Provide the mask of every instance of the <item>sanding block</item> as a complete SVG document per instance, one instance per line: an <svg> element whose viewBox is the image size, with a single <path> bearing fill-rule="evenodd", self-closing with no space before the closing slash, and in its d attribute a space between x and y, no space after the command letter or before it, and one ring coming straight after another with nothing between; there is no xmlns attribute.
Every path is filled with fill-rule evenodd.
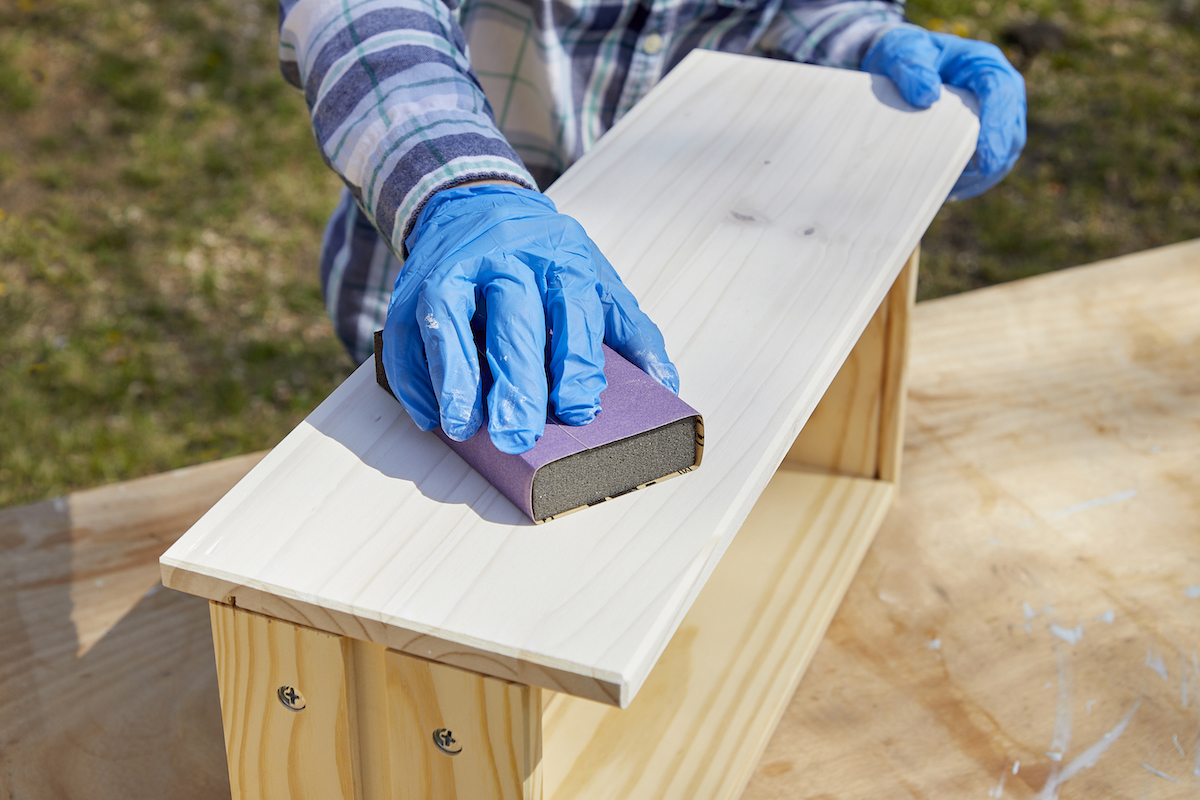
<svg viewBox="0 0 1200 800"><path fill-rule="evenodd" d="M691 471L701 464L704 434L702 415L640 369L604 345L606 387L600 397L602 411L586 426L569 426L549 416L543 434L532 449L520 455L505 454L495 447L488 436L486 419L476 435L463 442L453 441L438 427L433 432L537 524ZM376 378L379 385L392 394L381 360L382 332L374 333ZM483 358L484 396L491 381Z"/></svg>

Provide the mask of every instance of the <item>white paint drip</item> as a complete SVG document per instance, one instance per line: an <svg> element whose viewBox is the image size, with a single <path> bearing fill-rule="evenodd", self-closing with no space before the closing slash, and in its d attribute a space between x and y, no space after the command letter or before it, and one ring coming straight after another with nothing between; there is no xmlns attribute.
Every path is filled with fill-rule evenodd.
<svg viewBox="0 0 1200 800"><path fill-rule="evenodd" d="M941 650L941 642L940 638L936 638L927 642L926 646L930 650Z"/></svg>
<svg viewBox="0 0 1200 800"><path fill-rule="evenodd" d="M1192 661L1194 673L1200 678L1200 662L1197 658L1197 654L1196 650L1193 650L1191 656L1192 654Z"/></svg>
<svg viewBox="0 0 1200 800"><path fill-rule="evenodd" d="M1155 653L1152 648L1148 649L1144 665L1155 671L1165 682L1168 678L1168 672L1164 661L1161 655L1156 653Z"/></svg>
<svg viewBox="0 0 1200 800"><path fill-rule="evenodd" d="M1016 760L1013 765L1012 770L1012 775L1017 775L1019 771L1020 767L1020 760Z"/></svg>
<svg viewBox="0 0 1200 800"><path fill-rule="evenodd" d="M1200 598L1200 583L1185 588L1184 593L1188 598L1195 599Z"/></svg>
<svg viewBox="0 0 1200 800"><path fill-rule="evenodd" d="M1196 753L1193 765L1192 774L1197 777L1200 777L1200 735L1198 735L1194 747Z"/></svg>
<svg viewBox="0 0 1200 800"><path fill-rule="evenodd" d="M438 322L431 312L426 314L425 321L427 329L435 330L441 328Z"/></svg>
<svg viewBox="0 0 1200 800"><path fill-rule="evenodd" d="M1137 496L1138 492L1134 489L1130 489L1105 497L1089 500L1069 507L1065 509L1047 514L1047 518L1061 518L1095 508L1131 499Z"/></svg>
<svg viewBox="0 0 1200 800"><path fill-rule="evenodd" d="M988 794L989 798L1001 798L1003 795L1004 787L1007 775L1002 772L997 785L990 790Z"/></svg>
<svg viewBox="0 0 1200 800"><path fill-rule="evenodd" d="M1178 779L1172 777L1161 771L1154 768L1143 762L1140 765L1145 769L1154 774L1169 781L1176 783L1179 783Z"/></svg>
<svg viewBox="0 0 1200 800"><path fill-rule="evenodd" d="M1186 757L1186 753L1179 742L1177 734L1172 736L1172 740L1175 747L1179 753L1182 757Z"/></svg>
<svg viewBox="0 0 1200 800"><path fill-rule="evenodd" d="M1109 609L1093 619L1098 622L1102 621L1110 625L1115 621L1115 612L1111 609Z"/></svg>
<svg viewBox="0 0 1200 800"><path fill-rule="evenodd" d="M1140 698L1122 720L1099 740L1074 759L1060 772L1054 767L1042 790L1038 796L1038 800L1056 800L1063 784L1079 772L1095 765L1110 746L1122 735L1141 703Z"/></svg>
<svg viewBox="0 0 1200 800"><path fill-rule="evenodd" d="M1058 698L1051 747L1046 756L1057 762L1061 761L1069 746L1072 732L1072 692L1073 684L1069 658L1061 648L1055 647L1056 663L1058 678ZM1056 764L1048 776L1046 786L1057 785L1060 769ZM1050 797L1057 797L1056 793Z"/></svg>
<svg viewBox="0 0 1200 800"><path fill-rule="evenodd" d="M1188 706L1188 675L1184 672L1181 678L1181 708L1186 709Z"/></svg>
<svg viewBox="0 0 1200 800"><path fill-rule="evenodd" d="M1095 700L1088 700L1085 705L1086 711L1089 715L1091 713L1092 707L1097 701Z"/></svg>
<svg viewBox="0 0 1200 800"><path fill-rule="evenodd" d="M1056 609L1052 606L1048 606L1039 611L1034 609L1027 601L1023 601L1022 606L1025 621L1024 628L1027 633L1032 633L1032 628L1029 621L1035 618L1039 613L1046 614L1050 614L1055 613Z"/></svg>
<svg viewBox="0 0 1200 800"><path fill-rule="evenodd" d="M1050 629L1052 633L1060 639L1072 645L1080 641L1083 635L1083 625L1076 626L1073 630L1056 624L1051 624Z"/></svg>

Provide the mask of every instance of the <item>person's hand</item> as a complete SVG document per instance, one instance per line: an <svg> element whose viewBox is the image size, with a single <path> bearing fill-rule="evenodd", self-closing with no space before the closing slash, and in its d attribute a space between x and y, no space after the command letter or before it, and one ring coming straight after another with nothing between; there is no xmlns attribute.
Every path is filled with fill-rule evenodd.
<svg viewBox="0 0 1200 800"><path fill-rule="evenodd" d="M550 199L541 193L509 185L477 185L441 191L426 204L406 242L409 253L393 292L384 329L382 358L389 385L420 429L431 430L440 423L447 436L461 442L476 433L482 422L481 376L471 320L486 331L486 357L494 382L488 396L488 428L491 441L504 453L528 451L544 430L548 401L559 420L571 425L587 424L600 410L599 395L606 387L602 341L676 393L679 374L666 355L663 336L577 221L558 212Z"/></svg>
<svg viewBox="0 0 1200 800"><path fill-rule="evenodd" d="M869 49L861 64L861 70L889 77L895 83L904 99L913 106L927 108L940 97L942 83L972 91L980 102L980 131L976 151L949 196L951 200L965 199L982 193L997 183L1012 169L1026 142L1026 99L1024 79L995 45L925 30L912 25L905 25L887 32Z"/></svg>

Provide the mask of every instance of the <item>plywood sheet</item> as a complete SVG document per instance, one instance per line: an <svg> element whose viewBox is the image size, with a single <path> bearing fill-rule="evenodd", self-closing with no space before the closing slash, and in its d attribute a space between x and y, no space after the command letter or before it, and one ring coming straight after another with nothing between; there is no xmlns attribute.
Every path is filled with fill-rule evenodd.
<svg viewBox="0 0 1200 800"><path fill-rule="evenodd" d="M744 795L745 800L808 798L1195 798L1200 790L1200 371L1200 241L916 306L904 476L898 502L878 535Z"/></svg>
<svg viewBox="0 0 1200 800"><path fill-rule="evenodd" d="M160 589L157 557L262 457L255 454L82 492L31 505L0 510L0 796L16 798L149 798L167 795L178 800L226 800L230 797L207 604L198 598Z"/></svg>
<svg viewBox="0 0 1200 800"><path fill-rule="evenodd" d="M311 614L307 624L378 641L417 655L622 706L630 702L786 451L886 293L973 149L978 119L959 96L949 91L928 111L916 112L899 99L892 83L875 75L697 51L549 191L557 203L585 226L659 325L681 373L682 394L707 420L705 463L700 471L536 528L434 437L421 433L375 381L370 363L360 369L162 558L166 585L231 603L245 586L264 605L273 599Z"/></svg>

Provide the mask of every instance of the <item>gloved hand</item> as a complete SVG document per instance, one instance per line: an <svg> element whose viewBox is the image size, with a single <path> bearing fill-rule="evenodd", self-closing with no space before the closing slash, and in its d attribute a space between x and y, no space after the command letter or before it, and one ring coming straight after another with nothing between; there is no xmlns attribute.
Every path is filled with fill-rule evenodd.
<svg viewBox="0 0 1200 800"><path fill-rule="evenodd" d="M463 442L482 425L480 368L472 330L472 318L486 330L486 356L494 381L487 400L491 441L504 453L524 453L544 431L548 399L557 418L571 425L587 424L600 409L599 396L604 387L602 340L671 390L678 392L678 372L666 355L663 336L577 221L560 213L544 194L513 186L477 185L440 191L425 206L406 242L409 253L392 295L384 330L383 361L389 385L419 427L429 431L439 424L450 438Z"/></svg>
<svg viewBox="0 0 1200 800"><path fill-rule="evenodd" d="M913 25L905 25L887 32L868 51L861 64L862 70L888 77L895 82L905 100L916 107L927 108L940 97L942 83L972 91L980 102L980 131L976 151L951 192L949 200L959 200L978 195L995 185L1011 170L1026 142L1026 100L1024 79L995 45L946 34L930 32Z"/></svg>

